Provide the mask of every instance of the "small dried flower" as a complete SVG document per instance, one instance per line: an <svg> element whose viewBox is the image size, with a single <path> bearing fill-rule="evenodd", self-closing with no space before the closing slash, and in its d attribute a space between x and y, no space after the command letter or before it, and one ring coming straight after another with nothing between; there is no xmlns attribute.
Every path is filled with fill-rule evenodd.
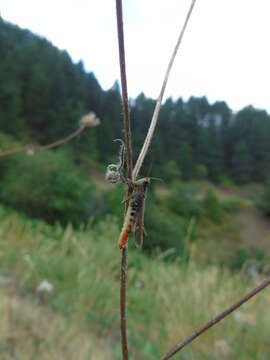
<svg viewBox="0 0 270 360"><path fill-rule="evenodd" d="M228 344L225 340L221 339L215 342L215 346L217 355L223 355L228 356L230 354L231 350Z"/></svg>
<svg viewBox="0 0 270 360"><path fill-rule="evenodd" d="M135 288L139 289L143 286L142 285L141 281L137 280L135 283Z"/></svg>
<svg viewBox="0 0 270 360"><path fill-rule="evenodd" d="M80 127L94 127L100 125L100 119L95 116L97 115L93 112L89 112L89 113L85 115L81 118L79 123L80 125Z"/></svg>
<svg viewBox="0 0 270 360"><path fill-rule="evenodd" d="M119 155L119 160L118 164L109 164L107 167L106 175L105 176L105 180L113 184L115 184L121 182L125 182L123 174L123 170L125 157L125 145L122 139L116 139L113 141L118 141L121 143Z"/></svg>
<svg viewBox="0 0 270 360"><path fill-rule="evenodd" d="M118 165L114 164L111 164L107 166L107 170L106 172L105 179L109 182L113 184L119 183L121 179L121 178Z"/></svg>
<svg viewBox="0 0 270 360"><path fill-rule="evenodd" d="M256 320L254 318L251 314L246 314L240 311L235 311L233 315L234 319L240 324L244 326L249 325L254 325L256 324Z"/></svg>
<svg viewBox="0 0 270 360"><path fill-rule="evenodd" d="M45 279L46 280L43 280L37 288L36 291L39 293L45 293L49 294L52 293L53 289L53 285Z"/></svg>
<svg viewBox="0 0 270 360"><path fill-rule="evenodd" d="M35 152L34 153L34 148L32 144L30 144L26 146L26 154L30 156L33 156Z"/></svg>

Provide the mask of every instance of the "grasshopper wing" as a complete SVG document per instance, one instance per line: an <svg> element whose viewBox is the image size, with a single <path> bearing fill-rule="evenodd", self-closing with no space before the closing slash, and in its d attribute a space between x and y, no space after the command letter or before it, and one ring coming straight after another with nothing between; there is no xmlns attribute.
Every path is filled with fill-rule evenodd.
<svg viewBox="0 0 270 360"><path fill-rule="evenodd" d="M141 249L143 244L143 237L145 232L144 229L144 215L145 201L143 201L143 203L137 215L134 227L134 233L135 243L137 247Z"/></svg>

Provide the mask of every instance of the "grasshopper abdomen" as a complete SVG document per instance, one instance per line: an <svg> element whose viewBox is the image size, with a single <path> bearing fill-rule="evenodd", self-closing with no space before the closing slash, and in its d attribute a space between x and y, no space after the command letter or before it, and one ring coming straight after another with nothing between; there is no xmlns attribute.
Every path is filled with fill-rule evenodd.
<svg viewBox="0 0 270 360"><path fill-rule="evenodd" d="M150 178L144 178L135 182L133 192L131 196L129 205L126 214L123 226L118 242L118 244L121 249L125 247L128 240L129 234L133 231L135 234L135 242L138 247L141 247L142 245L144 230L143 220L145 200L147 187L150 182Z"/></svg>

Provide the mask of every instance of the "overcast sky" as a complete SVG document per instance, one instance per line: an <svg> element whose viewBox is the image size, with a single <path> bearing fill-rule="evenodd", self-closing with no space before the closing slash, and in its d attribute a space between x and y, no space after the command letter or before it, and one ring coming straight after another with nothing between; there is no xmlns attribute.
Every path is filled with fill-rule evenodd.
<svg viewBox="0 0 270 360"><path fill-rule="evenodd" d="M250 104L270 111L270 0L197 0L196 5L179 53L169 80L165 96L183 97L207 95L208 101L225 100L234 111ZM115 0L0 0L0 12L4 19L45 37L61 49L66 49L75 62L82 60L87 71L93 71L104 90L109 88L119 76L115 7ZM158 96L165 70L191 0L123 0L128 86L129 95L134 97L142 91L148 96L155 98Z"/></svg>

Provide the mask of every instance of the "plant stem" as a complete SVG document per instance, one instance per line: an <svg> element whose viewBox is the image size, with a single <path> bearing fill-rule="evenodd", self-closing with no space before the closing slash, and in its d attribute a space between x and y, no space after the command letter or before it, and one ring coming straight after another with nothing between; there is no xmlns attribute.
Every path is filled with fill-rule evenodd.
<svg viewBox="0 0 270 360"><path fill-rule="evenodd" d="M132 160L131 135L129 109L127 87L125 59L124 34L123 27L122 4L122 0L116 0L117 26L118 34L119 56L120 68L121 80L122 98L124 118L125 139L126 149L127 175L130 180L132 176L132 167L133 169ZM122 249L121 271L120 280L120 306L121 328L121 334L122 356L123 360L128 360L128 347L127 340L126 317L126 289L127 267L127 263L128 247L126 244L126 247ZM128 204L129 195L131 194L131 189L130 186L126 194L126 201L125 212L126 212Z"/></svg>
<svg viewBox="0 0 270 360"><path fill-rule="evenodd" d="M58 146L62 145L67 142L78 136L85 128L85 126L81 126L75 131L71 134L62 139L60 139L52 143L44 145L35 145L29 144L5 151L0 153L0 157L7 157L14 154L23 152L27 152L27 150L31 148L35 151L40 150L51 149Z"/></svg>
<svg viewBox="0 0 270 360"><path fill-rule="evenodd" d="M215 325L226 317L238 308L257 294L265 288L270 285L270 277L267 278L260 284L252 290L238 300L232 305L205 324L190 336L183 341L178 344L169 352L164 356L163 356L161 360L168 360L174 355L181 350L186 346L192 342L206 331Z"/></svg>
<svg viewBox="0 0 270 360"><path fill-rule="evenodd" d="M127 169L127 174L129 179L131 179L132 173L132 158L131 141L131 137L130 120L128 99L127 84L126 74L125 57L124 36L123 27L122 4L122 0L116 0L117 22L118 36L119 54L120 70L121 80L122 98L124 118L125 139L126 147Z"/></svg>
<svg viewBox="0 0 270 360"><path fill-rule="evenodd" d="M177 53L183 38L185 31L193 9L195 4L196 0L192 0L190 7L186 16L185 21L182 27L176 44L172 55L167 68L161 89L154 111L150 126L142 148L138 158L135 165L133 172L133 180L136 180L143 162L148 150L157 122L163 97L167 83L171 69Z"/></svg>
<svg viewBox="0 0 270 360"><path fill-rule="evenodd" d="M121 324L121 333L122 353L122 358L125 360L129 359L128 358L128 348L127 341L126 320L126 284L127 266L128 244L122 249L121 271L121 276L120 280L121 284L120 291L120 302Z"/></svg>

